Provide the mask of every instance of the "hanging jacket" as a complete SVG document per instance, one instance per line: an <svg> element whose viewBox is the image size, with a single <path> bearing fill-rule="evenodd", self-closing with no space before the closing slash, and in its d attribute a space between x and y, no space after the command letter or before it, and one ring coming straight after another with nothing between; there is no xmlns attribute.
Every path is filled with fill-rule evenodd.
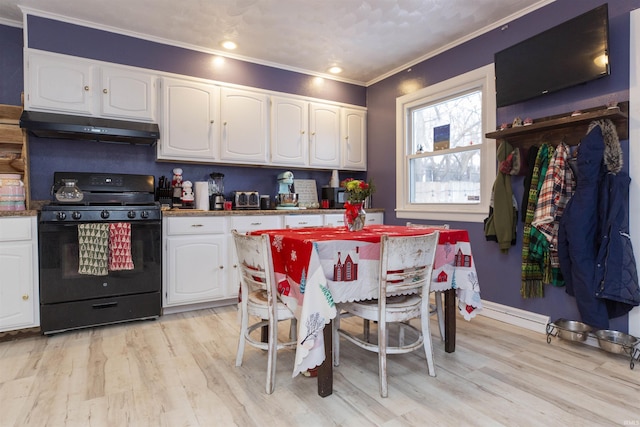
<svg viewBox="0 0 640 427"><path fill-rule="evenodd" d="M595 281L597 285L596 296L606 301L609 318L614 318L626 314L635 306L640 305L640 291L636 265L629 233L628 222L628 199L630 180L629 176L622 171L622 154L614 125L609 120L599 124L603 130L605 145L604 162L607 170L600 184L598 207L600 228L597 241L599 249L596 259Z"/></svg>
<svg viewBox="0 0 640 427"><path fill-rule="evenodd" d="M497 241L501 252L506 253L510 247L516 243L517 209L517 203L513 195L510 175L499 171L497 174L492 191L491 205L489 215L484 221L484 227L485 237L487 241ZM498 149L497 154L498 161L502 163L513 150L510 144L503 140Z"/></svg>
<svg viewBox="0 0 640 427"><path fill-rule="evenodd" d="M558 255L567 293L575 297L577 306L583 322L597 329L609 329L608 313L605 301L596 296L595 266L598 252L597 239L599 226L598 215L599 182L604 167L603 163L604 145L601 126L594 126L582 140L578 148L577 163L576 188L573 196L567 204L559 225L558 238Z"/></svg>

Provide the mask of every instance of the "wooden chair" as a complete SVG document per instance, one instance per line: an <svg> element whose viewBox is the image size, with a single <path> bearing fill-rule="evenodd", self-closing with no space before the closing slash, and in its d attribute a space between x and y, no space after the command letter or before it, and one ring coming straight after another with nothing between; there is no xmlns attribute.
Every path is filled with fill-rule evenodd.
<svg viewBox="0 0 640 427"><path fill-rule="evenodd" d="M434 300L435 304L430 305L430 315L436 314L438 323L441 340L445 340L445 332L443 302L443 298L442 291L431 291L434 296ZM450 229L449 224L438 224L434 225L424 224L419 224L408 222L406 224L407 227L425 228L444 229Z"/></svg>
<svg viewBox="0 0 640 427"><path fill-rule="evenodd" d="M267 368L266 393L271 394L275 388L276 356L278 350L285 348L296 348L295 333L291 342L278 342L278 322L291 319L293 328L294 315L278 298L269 237L267 235L253 236L245 235L232 230L240 270L241 286L240 290L241 300L240 304L241 320L240 334L236 359L236 366L242 366L245 343L260 349L267 351ZM261 338L254 338L251 333L266 326L268 327L268 338L264 343ZM250 315L259 318L258 322L249 325Z"/></svg>
<svg viewBox="0 0 640 427"><path fill-rule="evenodd" d="M380 393L383 398L388 396L387 378L387 354L398 354L412 352L424 346L429 376L435 376L435 368L431 340L428 297L439 231L427 235L390 237L385 235L381 240L379 296L377 300L371 300L338 304L339 308L348 314L360 317L367 321L374 321L378 323L377 343L370 343L365 337L360 338L340 328L340 315L333 320L334 347L334 365L339 366L339 338L343 337L366 350L378 353L379 365ZM398 345L389 345L388 323L397 323L399 327ZM405 333L408 329L417 337L411 342L405 343ZM416 328L408 323L413 318L421 318L421 329Z"/></svg>

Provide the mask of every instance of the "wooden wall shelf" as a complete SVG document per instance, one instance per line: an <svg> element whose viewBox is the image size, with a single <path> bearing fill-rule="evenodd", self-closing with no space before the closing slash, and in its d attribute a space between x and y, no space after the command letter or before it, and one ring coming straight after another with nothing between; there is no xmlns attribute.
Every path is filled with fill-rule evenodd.
<svg viewBox="0 0 640 427"><path fill-rule="evenodd" d="M23 108L19 106L0 104L0 174L20 174L25 187L25 204L27 209L30 209L30 186L29 173L28 150L28 140L26 131L19 126L19 121Z"/></svg>
<svg viewBox="0 0 640 427"><path fill-rule="evenodd" d="M546 142L555 145L563 141L570 145L577 145L586 134L589 125L593 120L610 119L616 126L620 141L628 139L628 117L629 101L618 103L618 108L599 107L582 111L581 115L573 116L569 113L537 119L532 125L516 127L490 132L485 135L488 139L507 140L510 144L525 148L534 145L539 145Z"/></svg>

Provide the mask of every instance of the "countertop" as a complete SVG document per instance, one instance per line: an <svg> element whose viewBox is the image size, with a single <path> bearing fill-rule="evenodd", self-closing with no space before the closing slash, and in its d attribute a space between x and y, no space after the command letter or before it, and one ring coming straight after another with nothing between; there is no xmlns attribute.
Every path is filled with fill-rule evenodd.
<svg viewBox="0 0 640 427"><path fill-rule="evenodd" d="M225 210L208 211L193 209L171 209L162 211L162 215L167 217L190 216L237 216L260 215L293 215L316 214L340 214L344 213L344 209L296 209L279 210L275 209L265 210L239 210L223 211ZM39 211L43 205L48 204L48 201L44 201L32 200L30 209L22 211L0 211L0 217L23 216L37 216ZM365 208L365 211L372 213L384 212L384 208Z"/></svg>
<svg viewBox="0 0 640 427"><path fill-rule="evenodd" d="M344 209L318 209L278 210L237 210L223 211L225 210L208 211L192 209L171 209L162 211L163 216L169 217L184 216L237 216L260 215L293 215L316 214L344 214ZM365 208L365 211L371 213L384 212L384 209L380 208Z"/></svg>

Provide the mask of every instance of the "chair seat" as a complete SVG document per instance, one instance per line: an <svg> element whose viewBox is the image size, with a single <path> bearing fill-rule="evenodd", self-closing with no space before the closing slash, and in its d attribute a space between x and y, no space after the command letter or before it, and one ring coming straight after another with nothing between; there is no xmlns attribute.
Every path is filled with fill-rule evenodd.
<svg viewBox="0 0 640 427"><path fill-rule="evenodd" d="M422 298L418 295L414 294L412 295L404 295L392 296L387 298L386 311L387 322L401 322L420 316L421 310ZM371 321L377 321L378 317L378 299L344 303L338 304L338 308L342 309L352 314Z"/></svg>
<svg viewBox="0 0 640 427"><path fill-rule="evenodd" d="M269 312L267 302L267 294L266 290L257 290L250 293L247 303L248 303L248 309L249 315L262 318L260 319L268 319ZM276 305L278 320L280 321L294 318L294 314L285 304L278 300Z"/></svg>

